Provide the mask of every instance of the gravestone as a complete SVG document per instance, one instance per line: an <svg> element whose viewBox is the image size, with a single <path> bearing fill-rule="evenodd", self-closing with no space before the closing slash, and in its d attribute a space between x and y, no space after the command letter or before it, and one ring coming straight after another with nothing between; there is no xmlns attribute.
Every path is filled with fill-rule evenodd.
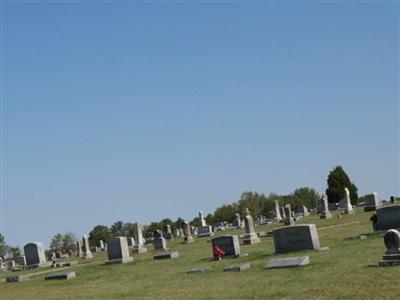
<svg viewBox="0 0 400 300"><path fill-rule="evenodd" d="M3 259L4 258L0 257L0 272L2 272L6 269L5 268L3 264Z"/></svg>
<svg viewBox="0 0 400 300"><path fill-rule="evenodd" d="M154 250L157 251L168 251L166 241L164 237L156 236L154 238L153 244L154 242Z"/></svg>
<svg viewBox="0 0 400 300"><path fill-rule="evenodd" d="M138 253L143 253L147 252L147 248L144 246L144 242L142 230L142 225L137 223L134 223L133 228L133 233L135 241L136 242L134 248L133 247L133 252Z"/></svg>
<svg viewBox="0 0 400 300"><path fill-rule="evenodd" d="M228 266L224 268L224 272L238 272L246 270L250 268L250 263L240 263L242 264L237 264Z"/></svg>
<svg viewBox="0 0 400 300"><path fill-rule="evenodd" d="M175 230L175 235L176 239L178 237L180 237L180 231L177 227Z"/></svg>
<svg viewBox="0 0 400 300"><path fill-rule="evenodd" d="M217 246L225 252L225 256L223 257L236 257L240 255L240 248L239 239L237 235L224 235L226 236L221 236L213 238L212 241L212 248L213 250L215 246ZM214 258L218 258L214 255L214 251L213 254Z"/></svg>
<svg viewBox="0 0 400 300"><path fill-rule="evenodd" d="M328 199L326 195L324 195L322 199L323 203L322 204L322 210L320 215L320 219L327 219L332 218L332 214L330 213L328 203Z"/></svg>
<svg viewBox="0 0 400 300"><path fill-rule="evenodd" d="M253 244L260 243L260 239L255 231L253 219L248 208L246 208L245 225L245 232L246 232L243 239L243 243L247 245L248 244Z"/></svg>
<svg viewBox="0 0 400 300"><path fill-rule="evenodd" d="M28 275L20 275L14 276L10 276L6 278L6 282L12 283L17 282L21 282L31 280L32 276L31 274L26 274Z"/></svg>
<svg viewBox="0 0 400 300"><path fill-rule="evenodd" d="M204 216L202 211L199 212L199 216L201 223L202 228L203 226L207 226Z"/></svg>
<svg viewBox="0 0 400 300"><path fill-rule="evenodd" d="M164 230L163 234L164 238L166 238L168 240L173 240L172 232L171 227L169 224L167 224L164 226Z"/></svg>
<svg viewBox="0 0 400 300"><path fill-rule="evenodd" d="M292 251L307 250L316 250L320 249L320 245L319 238L315 224L303 224L301 225L297 225L285 227L280 228L273 230L273 235L276 253L283 253Z"/></svg>
<svg viewBox="0 0 400 300"><path fill-rule="evenodd" d="M83 258L83 254L82 249L81 241L77 241L76 244L76 256L80 258Z"/></svg>
<svg viewBox="0 0 400 300"><path fill-rule="evenodd" d="M11 270L15 269L16 265L15 261L13 260L9 260L7 265L7 269L10 270Z"/></svg>
<svg viewBox="0 0 400 300"><path fill-rule="evenodd" d="M241 226L241 220L240 215L239 213L235 213L235 219L232 223L232 226L237 229L240 228L241 228L242 224Z"/></svg>
<svg viewBox="0 0 400 300"><path fill-rule="evenodd" d="M300 267L301 266L307 265L310 263L309 256L298 256L300 257L281 258L277 259L273 259L264 267L265 269L284 268Z"/></svg>
<svg viewBox="0 0 400 300"><path fill-rule="evenodd" d="M107 249L108 247L108 262L106 263L125 263L132 262L134 258L130 256L129 252L129 248L127 240L127 239L128 238L119 236L120 237L115 237L110 240L107 244L108 244Z"/></svg>
<svg viewBox="0 0 400 300"><path fill-rule="evenodd" d="M346 186L345 188L345 199L343 199L339 201L339 205L342 211L346 214L350 214L354 213L353 207L351 203L350 194L349 190Z"/></svg>
<svg viewBox="0 0 400 300"><path fill-rule="evenodd" d="M185 244L191 243L193 242L193 238L190 231L190 226L188 221L184 221L183 225L184 241Z"/></svg>
<svg viewBox="0 0 400 300"><path fill-rule="evenodd" d="M302 213L304 217L308 216L309 215L309 211L307 207L303 205L302 208Z"/></svg>
<svg viewBox="0 0 400 300"><path fill-rule="evenodd" d="M281 209L281 214L282 212L281 216L282 214L282 219L285 220L286 218L285 208L282 206Z"/></svg>
<svg viewBox="0 0 400 300"><path fill-rule="evenodd" d="M105 250L104 241L103 240L99 240L99 246L102 252L103 251Z"/></svg>
<svg viewBox="0 0 400 300"><path fill-rule="evenodd" d="M131 248L135 245L135 241L133 237L128 237L127 240L128 247Z"/></svg>
<svg viewBox="0 0 400 300"><path fill-rule="evenodd" d="M381 206L381 203L377 193L375 192L372 193L364 196L365 200L364 212L373 211L374 211Z"/></svg>
<svg viewBox="0 0 400 300"><path fill-rule="evenodd" d="M32 242L34 243L29 243L24 246L24 252L26 260L26 265L29 267L38 267L42 266L46 264L46 260L45 251L43 244L39 242Z"/></svg>
<svg viewBox="0 0 400 300"><path fill-rule="evenodd" d="M378 265L381 267L396 266L400 265L400 233L398 230L392 229L386 232L384 236L384 242L387 250L386 250L385 254L382 259L379 263Z"/></svg>
<svg viewBox="0 0 400 300"><path fill-rule="evenodd" d="M170 259L177 258L179 257L179 253L176 251L161 251L163 252L159 252L153 256L153 259L157 260L166 259Z"/></svg>
<svg viewBox="0 0 400 300"><path fill-rule="evenodd" d="M89 242L89 237L88 235L84 235L82 238L82 246L83 258L89 259L94 257L90 249Z"/></svg>
<svg viewBox="0 0 400 300"><path fill-rule="evenodd" d="M280 212L279 204L277 200L275 200L275 220L279 222L283 220Z"/></svg>
<svg viewBox="0 0 400 300"><path fill-rule="evenodd" d="M76 273L72 271L73 272L58 273L52 274L45 276L45 280L68 280L76 277Z"/></svg>
<svg viewBox="0 0 400 300"><path fill-rule="evenodd" d="M376 210L376 223L373 224L374 231L382 231L392 229L396 229L400 230L400 205L390 205L392 206L388 206L380 208Z"/></svg>
<svg viewBox="0 0 400 300"><path fill-rule="evenodd" d="M284 208L285 208L285 213L286 217L284 221L284 225L287 226L291 226L295 225L295 222L292 215L291 205L290 204L286 204Z"/></svg>

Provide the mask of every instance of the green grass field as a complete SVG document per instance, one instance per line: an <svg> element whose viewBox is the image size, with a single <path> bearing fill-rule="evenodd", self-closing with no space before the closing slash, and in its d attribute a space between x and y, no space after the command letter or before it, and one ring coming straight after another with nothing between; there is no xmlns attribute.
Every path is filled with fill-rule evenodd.
<svg viewBox="0 0 400 300"><path fill-rule="evenodd" d="M273 239L269 237L262 237L260 244L241 246L241 252L250 254L236 259L227 259L220 262L211 260L211 244L208 238L195 239L195 243L184 245L179 238L168 244L169 249L179 251L180 257L176 259L153 261L153 249L149 246L149 252L145 254L135 254L133 263L118 265L104 265L106 257L104 253L95 254L95 259L80 260L79 264L64 270L74 270L77 275L76 279L60 281L44 281L45 272L61 272L48 268L42 268L34 271L36 274L31 281L16 283L0 283L0 300L43 299L400 299L400 267L378 268L377 264L385 250L382 237L370 234L366 240L358 240L344 241L343 238L372 232L369 220L370 213L364 213L357 209L357 214L324 220L315 215L304 218L298 223L316 223L322 247L327 246L331 249L327 251L308 251L294 252L283 255L274 255ZM267 270L262 267L272 258L293 256L310 255L311 264L301 268ZM223 267L240 262L251 262L251 269L241 272L223 272ZM187 274L187 270L198 266L212 266L211 272ZM256 227L256 231L270 231L275 225ZM243 230L228 230L217 234L241 234ZM18 274L8 272L0 275L0 278ZM33 270L19 273L33 273Z"/></svg>

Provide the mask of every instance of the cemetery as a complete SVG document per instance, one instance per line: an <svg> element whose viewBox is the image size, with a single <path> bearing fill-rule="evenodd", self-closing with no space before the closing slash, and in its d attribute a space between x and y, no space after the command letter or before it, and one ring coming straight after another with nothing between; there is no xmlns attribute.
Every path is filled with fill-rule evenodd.
<svg viewBox="0 0 400 300"><path fill-rule="evenodd" d="M324 207L321 213L311 212L306 216L297 219L296 224L284 225L284 219L279 215L280 209L276 207L277 219L269 224L255 225L249 211L245 212L244 229L236 222L222 231L218 231L207 237L197 237L190 228L189 223L185 221L182 236L168 239L163 236L171 237L169 229L154 232L153 245L145 245L138 224L139 232L132 240L140 241L141 245L128 246L128 237L115 237L102 246L108 250L92 253L88 247L86 235L79 242L82 249L70 264L65 263L56 268L50 266L43 255L43 246L40 242L28 243L25 247L26 264L37 267L14 272L0 272L1 299L131 299L132 295L139 298L158 299L186 299L189 293L199 299L206 299L218 295L218 299L249 298L268 298L291 299L295 293L296 299L323 298L336 299L380 298L395 299L399 290L391 287L400 278L400 233L395 229L399 227L399 204L390 204L377 208L378 221L374 224L370 220L371 212L361 207L351 207L352 213L344 213L340 210L328 212L325 201L321 200ZM225 253L222 260L215 259L213 251L216 245ZM285 220L293 214L287 206ZM256 236L262 231L270 234ZM374 285L365 285L369 281L373 281Z"/></svg>

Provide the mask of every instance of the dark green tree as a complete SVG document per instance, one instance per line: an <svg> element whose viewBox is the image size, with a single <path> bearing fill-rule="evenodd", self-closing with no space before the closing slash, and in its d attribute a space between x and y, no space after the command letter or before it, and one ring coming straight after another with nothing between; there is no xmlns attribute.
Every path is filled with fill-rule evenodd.
<svg viewBox="0 0 400 300"><path fill-rule="evenodd" d="M235 215L237 207L237 205L235 204L228 204L226 205L221 205L223 206L217 208L214 213L214 221L217 222L222 222L224 221L231 222L235 219Z"/></svg>
<svg viewBox="0 0 400 300"><path fill-rule="evenodd" d="M3 258L9 253L10 248L6 243L4 235L3 236L0 232L0 257L4 257Z"/></svg>
<svg viewBox="0 0 400 300"><path fill-rule="evenodd" d="M99 240L103 240L105 243L110 240L112 236L112 234L108 227L104 225L96 225L89 234L89 241L92 246L100 246Z"/></svg>
<svg viewBox="0 0 400 300"><path fill-rule="evenodd" d="M50 245L50 250L53 251L62 252L62 243L63 235L59 233L57 233L52 239Z"/></svg>
<svg viewBox="0 0 400 300"><path fill-rule="evenodd" d="M345 186L349 189L351 201L353 205L357 204L358 200L358 193L357 195L358 190L355 184L351 182L349 177L341 166L336 166L329 174L327 180L327 184L328 186L326 190L326 194L330 203L336 203L345 198Z"/></svg>

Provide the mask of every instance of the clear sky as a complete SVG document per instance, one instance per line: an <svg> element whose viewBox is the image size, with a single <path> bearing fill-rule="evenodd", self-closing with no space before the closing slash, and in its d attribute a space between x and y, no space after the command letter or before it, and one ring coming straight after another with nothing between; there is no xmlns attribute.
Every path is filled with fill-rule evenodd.
<svg viewBox="0 0 400 300"><path fill-rule="evenodd" d="M3 3L2 70L3 178L1 228L9 244L22 246L28 242L38 240L48 244L55 233L73 232L80 236L99 224L110 225L117 220L146 223L166 217L192 219L199 211L212 212L217 206L238 200L243 191L286 194L299 187L308 186L324 193L328 173L336 164L341 164L358 187L360 195L375 191L383 198L399 193L399 2L353 3L336 2L270 3L200 2L138 3L130 2L108 3L77 1L70 3L32 3L11 1Z"/></svg>

